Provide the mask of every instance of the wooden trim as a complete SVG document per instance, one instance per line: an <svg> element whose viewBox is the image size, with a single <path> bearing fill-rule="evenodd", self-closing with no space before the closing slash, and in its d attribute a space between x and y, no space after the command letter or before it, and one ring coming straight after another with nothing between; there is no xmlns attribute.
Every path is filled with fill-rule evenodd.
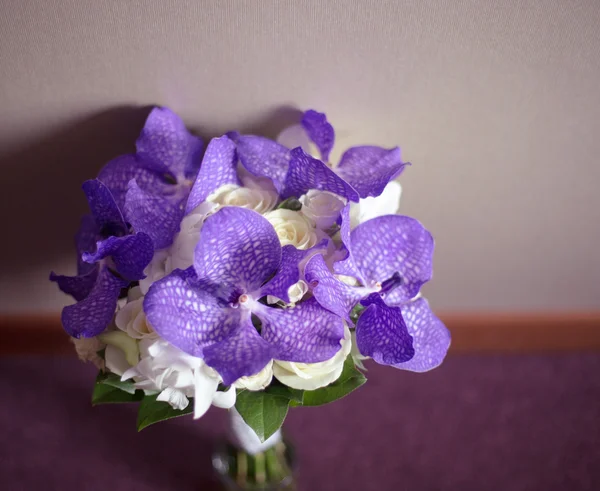
<svg viewBox="0 0 600 491"><path fill-rule="evenodd" d="M600 312L544 313L483 313L448 313L439 315L453 334L451 353L502 352L577 351L600 350ZM0 354L58 354L73 353L73 349L61 326L58 314L18 315L0 315L0 331L2 338L0 345Z"/></svg>

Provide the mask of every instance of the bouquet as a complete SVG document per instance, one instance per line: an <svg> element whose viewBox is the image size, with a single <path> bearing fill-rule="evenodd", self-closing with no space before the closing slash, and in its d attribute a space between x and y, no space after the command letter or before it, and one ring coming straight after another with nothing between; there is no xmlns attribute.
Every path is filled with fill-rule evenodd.
<svg viewBox="0 0 600 491"><path fill-rule="evenodd" d="M359 146L347 149L336 166L330 162L335 131L322 112L305 111L300 124L285 131L278 140L232 132L211 140L205 148L202 140L187 131L181 119L168 108L153 108L136 143L136 152L109 161L95 178L82 184L91 212L83 218L76 237L77 276L50 275L50 279L76 301L62 310L62 323L81 359L95 363L100 370L93 391L93 404L139 401L138 430L165 419L191 413L198 419L212 406L235 409L234 415L246 430L246 446L275 439L290 407L322 405L341 398L365 383L364 360L421 373L440 365L451 342L448 331L419 292L431 278L434 243L431 234L415 219L397 214L401 186L394 180L406 167L397 148Z"/></svg>

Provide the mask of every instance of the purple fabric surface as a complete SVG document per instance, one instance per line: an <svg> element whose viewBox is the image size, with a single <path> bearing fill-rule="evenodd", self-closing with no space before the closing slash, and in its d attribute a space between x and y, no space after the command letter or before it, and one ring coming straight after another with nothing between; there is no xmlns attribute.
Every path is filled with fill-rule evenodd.
<svg viewBox="0 0 600 491"><path fill-rule="evenodd" d="M341 402L319 408L292 409L285 427L295 444L299 461L298 481L300 490L571 490L600 490L600 355L596 354L534 356L454 356L432 373L416 374L370 364L368 384ZM134 406L90 406L89 397L96 370L71 358L25 357L0 359L0 473L3 490L174 490L219 489L210 467L210 450L226 427L226 411L214 408L197 422L187 417L153 426L136 435Z"/></svg>

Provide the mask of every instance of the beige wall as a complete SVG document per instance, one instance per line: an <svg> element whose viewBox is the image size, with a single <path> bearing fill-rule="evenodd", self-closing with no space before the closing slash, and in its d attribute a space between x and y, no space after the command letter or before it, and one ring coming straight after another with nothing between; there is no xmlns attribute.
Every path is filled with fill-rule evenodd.
<svg viewBox="0 0 600 491"><path fill-rule="evenodd" d="M0 311L57 310L65 300L45 278L49 269L72 271L71 238L85 204L78 187L110 157L130 149L149 104L168 105L181 114L190 126L209 136L232 128L272 133L291 116L283 107L316 108L327 112L345 143L399 144L413 165L400 179L404 186L403 211L422 220L437 238L436 275L427 292L437 308L448 310L519 310L600 308L600 164L600 1L492 1L335 1L1 0L0 15L0 171L2 175L2 250Z"/></svg>

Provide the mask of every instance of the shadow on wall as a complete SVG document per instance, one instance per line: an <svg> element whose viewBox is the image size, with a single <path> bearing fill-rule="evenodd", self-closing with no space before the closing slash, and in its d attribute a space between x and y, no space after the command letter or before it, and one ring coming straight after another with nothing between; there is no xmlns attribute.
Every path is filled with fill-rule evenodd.
<svg viewBox="0 0 600 491"><path fill-rule="evenodd" d="M116 156L134 151L136 139L152 106L140 107L119 107L107 110L88 118L71 124L21 150L4 155L0 154L0 166L2 173L4 207L0 207L0 219L6 234L4 240L0 242L3 276L14 276L25 270L48 269L43 276L61 259L74 253L73 238L77 230L81 216L87 211L87 204L80 186L84 181L95 177L102 166ZM280 130L300 120L300 111L290 107L281 107L264 114L256 120L248 120L239 127L239 131L275 137ZM208 134L189 125L191 131L208 140Z"/></svg>

